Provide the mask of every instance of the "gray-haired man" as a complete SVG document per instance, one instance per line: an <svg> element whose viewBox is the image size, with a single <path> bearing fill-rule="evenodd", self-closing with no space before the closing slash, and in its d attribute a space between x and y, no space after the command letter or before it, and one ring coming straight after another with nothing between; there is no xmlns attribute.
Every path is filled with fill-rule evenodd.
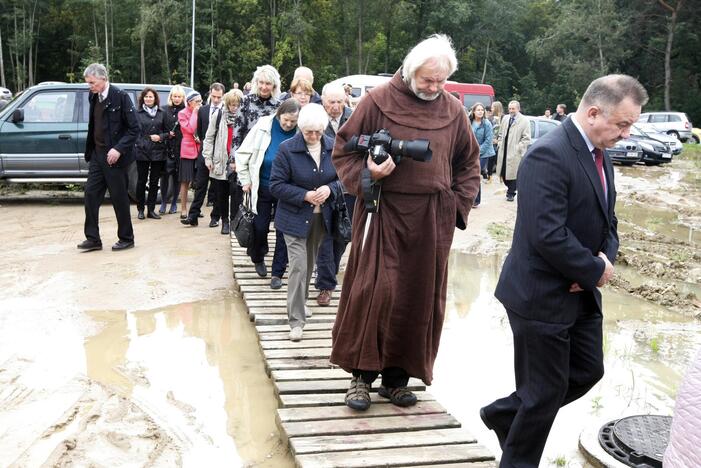
<svg viewBox="0 0 701 468"><path fill-rule="evenodd" d="M132 149L140 130L132 101L124 91L109 83L106 67L94 62L85 69L84 78L90 89L88 131L84 158L89 164L88 178L85 187L85 222L84 229L86 240L76 246L84 252L103 249L98 224L100 206L104 200L108 188L118 224L118 242L112 246L112 250L124 250L134 246L134 237L130 214L130 206L127 189L128 185L128 167L134 160Z"/></svg>

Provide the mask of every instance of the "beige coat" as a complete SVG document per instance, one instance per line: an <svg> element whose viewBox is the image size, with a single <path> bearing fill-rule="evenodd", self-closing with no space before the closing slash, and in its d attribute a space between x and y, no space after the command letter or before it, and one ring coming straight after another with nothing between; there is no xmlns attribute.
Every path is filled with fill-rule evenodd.
<svg viewBox="0 0 701 468"><path fill-rule="evenodd" d="M219 114L211 115L203 144L203 156L206 163L211 163L212 165L209 176L218 180L227 180L227 168L229 156L227 150L227 140L228 136L227 119L228 110L224 106L220 112L224 112L221 116L218 134L216 130L216 123L219 118ZM215 141L215 133L216 135L216 144Z"/></svg>
<svg viewBox="0 0 701 468"><path fill-rule="evenodd" d="M260 179L260 171L266 152L271 141L271 131L273 121L275 114L267 116L261 117L249 132L235 153L236 170L240 184L243 186L250 184L251 188L250 192L251 196L252 211L257 214L257 202Z"/></svg>
<svg viewBox="0 0 701 468"><path fill-rule="evenodd" d="M527 149L531 142L530 131L530 123L529 119L520 113L518 113L509 133L507 153L506 180L517 180L517 175L518 167ZM501 176L501 172L504 158L504 147L503 143L509 128L509 123L510 115L506 114L502 118L498 138L498 145L496 174Z"/></svg>

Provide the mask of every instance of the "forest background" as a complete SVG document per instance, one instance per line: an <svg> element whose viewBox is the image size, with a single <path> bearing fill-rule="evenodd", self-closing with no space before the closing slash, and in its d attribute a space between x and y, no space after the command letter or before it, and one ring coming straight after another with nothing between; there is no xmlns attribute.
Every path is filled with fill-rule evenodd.
<svg viewBox="0 0 701 468"><path fill-rule="evenodd" d="M250 80L255 67L269 62L281 72L285 90L295 68L301 64L314 69L316 88L333 79L352 74L394 73L410 47L435 31L450 35L458 52L459 68L451 80L492 84L501 102L520 99L524 113L537 115L561 102L574 110L584 89L594 77L619 71L639 78L652 97L645 110L684 110L693 122L701 125L701 0L245 0L196 0L196 14L194 87L204 91L212 81L243 84ZM97 60L108 65L113 82L168 83L190 83L192 0L3 0L0 9L0 85L16 92L43 81L81 81L84 66Z"/></svg>

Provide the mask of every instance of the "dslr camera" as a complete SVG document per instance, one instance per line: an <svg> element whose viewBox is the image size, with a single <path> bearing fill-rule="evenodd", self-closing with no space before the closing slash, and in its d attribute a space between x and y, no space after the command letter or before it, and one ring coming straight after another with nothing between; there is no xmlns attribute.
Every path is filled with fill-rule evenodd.
<svg viewBox="0 0 701 468"><path fill-rule="evenodd" d="M396 164L400 162L402 158L410 158L414 160L423 162L431 160L432 154L429 141L424 139L410 140L405 140L393 139L387 129L380 129L372 135L366 135L354 136L348 141L344 147L345 151L362 152L367 151L371 155L374 162L379 165L391 156Z"/></svg>

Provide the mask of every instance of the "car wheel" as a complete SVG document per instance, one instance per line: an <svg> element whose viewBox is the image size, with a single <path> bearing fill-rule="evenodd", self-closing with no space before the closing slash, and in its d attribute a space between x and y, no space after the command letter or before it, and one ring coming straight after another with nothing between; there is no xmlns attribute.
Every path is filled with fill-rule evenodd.
<svg viewBox="0 0 701 468"><path fill-rule="evenodd" d="M678 132L674 131L668 131L667 134L674 137L678 140L680 140L680 136Z"/></svg>
<svg viewBox="0 0 701 468"><path fill-rule="evenodd" d="M700 143L699 136L692 134L691 138L687 140L687 143L692 144L698 144Z"/></svg>

